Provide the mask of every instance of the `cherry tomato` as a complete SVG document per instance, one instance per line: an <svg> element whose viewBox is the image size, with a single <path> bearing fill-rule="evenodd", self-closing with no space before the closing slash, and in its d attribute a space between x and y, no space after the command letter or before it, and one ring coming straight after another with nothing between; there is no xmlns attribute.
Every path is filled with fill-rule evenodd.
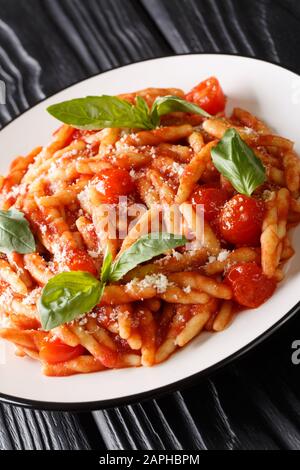
<svg viewBox="0 0 300 470"><path fill-rule="evenodd" d="M85 349L83 346L79 345L75 347L72 347L65 344L58 338L47 338L44 340L39 353L40 359L50 364L54 364L62 362L69 361L85 353Z"/></svg>
<svg viewBox="0 0 300 470"><path fill-rule="evenodd" d="M93 260L84 250L76 249L72 250L67 253L65 263L68 268L72 271L81 271L88 272L96 276L97 274L97 270Z"/></svg>
<svg viewBox="0 0 300 470"><path fill-rule="evenodd" d="M206 221L210 222L214 220L218 215L221 209L224 205L228 199L228 194L226 190L215 187L199 187L194 190L191 199L193 205L202 204L204 207L204 217Z"/></svg>
<svg viewBox="0 0 300 470"><path fill-rule="evenodd" d="M226 276L226 281L231 285L233 292L234 300L241 305L251 308L256 308L263 304L267 299L271 297L276 287L276 282L274 279L270 279L264 275L261 268L254 262L248 262L246 263L236 264L230 268Z"/></svg>
<svg viewBox="0 0 300 470"><path fill-rule="evenodd" d="M265 209L264 203L248 196L238 194L231 198L220 211L220 221L219 219L220 232L223 238L230 243L241 246L249 245L254 246L258 245L260 241L260 237L262 229L262 225Z"/></svg>
<svg viewBox="0 0 300 470"><path fill-rule="evenodd" d="M226 100L225 96L218 80L214 77L210 77L192 89L186 96L186 100L193 102L209 113L214 114L224 111Z"/></svg>
<svg viewBox="0 0 300 470"><path fill-rule="evenodd" d="M97 177L99 181L97 184L96 188L99 193L103 199L103 203L112 204L117 203L120 196L125 196L130 194L134 189L134 183L132 179L127 171L123 169L112 168L103 170Z"/></svg>

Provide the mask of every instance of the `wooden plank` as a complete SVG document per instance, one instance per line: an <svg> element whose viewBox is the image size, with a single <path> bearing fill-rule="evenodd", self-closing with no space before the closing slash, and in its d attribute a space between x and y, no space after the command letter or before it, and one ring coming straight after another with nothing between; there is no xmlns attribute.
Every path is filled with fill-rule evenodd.
<svg viewBox="0 0 300 470"><path fill-rule="evenodd" d="M199 52L222 52L243 54L268 59L282 64L300 73L300 60L298 52L300 45L300 36L297 32L300 21L300 3L294 0L269 2L258 0L225 0L221 2L216 0L141 0L145 8L176 53Z"/></svg>
<svg viewBox="0 0 300 470"><path fill-rule="evenodd" d="M83 2L79 0L46 0L42 1L30 0L1 0L0 33L0 79L5 81L7 88L7 106L0 106L0 120L2 125L44 97L54 93L69 85L99 72L135 61L160 55L167 55L172 51L142 6L134 0L87 0Z"/></svg>
<svg viewBox="0 0 300 470"><path fill-rule="evenodd" d="M68 413L55 413L36 411L21 408L4 404L0 406L0 450L47 450L51 449L58 450L88 450L92 448L99 449L105 448L102 439L93 422L90 424L91 416L86 414L79 415Z"/></svg>

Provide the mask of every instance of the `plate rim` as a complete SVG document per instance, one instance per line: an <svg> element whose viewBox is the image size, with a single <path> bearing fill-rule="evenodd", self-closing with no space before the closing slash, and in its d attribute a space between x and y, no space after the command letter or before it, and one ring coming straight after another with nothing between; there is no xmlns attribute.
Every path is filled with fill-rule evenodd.
<svg viewBox="0 0 300 470"><path fill-rule="evenodd" d="M183 389L194 384L198 380L202 380L212 374L248 353L276 332L294 316L298 311L300 307L300 301L298 301L281 319L256 338L229 356L202 370L182 379L160 387L147 391L122 397L109 399L84 402L56 402L33 400L12 395L3 394L0 390L0 402L25 408L47 411L64 411L75 412L92 411L127 405L149 399L154 399L166 394ZM248 55L232 53L212 52L186 52L188 53L165 55L159 55L149 58L142 59L118 66L109 68L102 72L98 72L80 80L76 81L65 87L46 96L2 126L0 133L14 122L43 102L61 92L66 90L91 78L102 75L108 72L132 65L155 60L186 56L201 56L214 55L244 58L250 60L262 62L276 66L290 72L300 79L300 75L292 69L282 65L275 61L265 59Z"/></svg>

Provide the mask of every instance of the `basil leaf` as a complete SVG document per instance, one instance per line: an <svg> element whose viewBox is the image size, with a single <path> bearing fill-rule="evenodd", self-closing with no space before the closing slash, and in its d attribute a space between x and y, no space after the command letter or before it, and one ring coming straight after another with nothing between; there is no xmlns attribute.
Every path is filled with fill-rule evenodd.
<svg viewBox="0 0 300 470"><path fill-rule="evenodd" d="M111 271L112 263L112 255L107 248L104 258L101 270L101 281L105 283L109 280Z"/></svg>
<svg viewBox="0 0 300 470"><path fill-rule="evenodd" d="M152 107L151 114L155 116L156 115L159 117L166 114L174 112L183 112L201 115L202 116L208 118L212 117L211 115L195 104L192 103L176 96L163 96L165 97L160 97L155 100Z"/></svg>
<svg viewBox="0 0 300 470"><path fill-rule="evenodd" d="M88 96L84 98L75 99L48 106L47 111L53 116L64 123L80 129L89 130L98 130L104 128L122 128L153 129L154 127L150 117L149 109L145 101L140 96L137 100L137 104L133 105L117 97L104 95L102 96Z"/></svg>
<svg viewBox="0 0 300 470"><path fill-rule="evenodd" d="M228 179L236 190L240 193L250 196L256 188L262 184L266 179L266 173L265 168L261 162L256 156L252 149L242 140L238 132L234 129L230 127L226 132L216 147L211 150L212 159L214 164L218 171Z"/></svg>
<svg viewBox="0 0 300 470"><path fill-rule="evenodd" d="M89 273L80 271L62 272L51 278L43 289L41 296L38 302L38 309L43 329L47 331L64 323L69 322L81 315L90 311L99 301L104 289L99 281Z"/></svg>
<svg viewBox="0 0 300 470"><path fill-rule="evenodd" d="M53 116L64 123L83 130L98 130L104 128L112 128L116 127L125 128L144 129L148 130L155 129L159 124L160 116L177 111L186 112L200 115L206 117L212 116L196 105L181 98L174 96L165 96L156 99L150 111L146 102L140 95L136 99L136 104L133 105L124 100L113 96L103 95L101 96L88 96L84 98L75 99L48 106L47 111Z"/></svg>
<svg viewBox="0 0 300 470"><path fill-rule="evenodd" d="M164 232L152 233L145 235L140 238L117 259L113 264L111 268L111 272L109 278L110 281L118 281L128 272L137 266L137 265L163 253L170 249L182 246L187 243L187 239L184 236L179 238L173 234Z"/></svg>
<svg viewBox="0 0 300 470"><path fill-rule="evenodd" d="M135 113L139 116L139 120L144 123L144 128L147 129L154 129L159 124L159 120L158 122L154 122L150 113L150 110L147 103L142 97L138 96L136 98Z"/></svg>
<svg viewBox="0 0 300 470"><path fill-rule="evenodd" d="M107 283L105 282L100 281L100 287L99 298L97 303L99 303L103 295L104 291L105 288Z"/></svg>
<svg viewBox="0 0 300 470"><path fill-rule="evenodd" d="M143 236L121 255L119 259L112 263L112 255L107 251L105 255L101 271L101 282L89 273L80 271L63 272L51 278L43 289L42 293L37 305L43 330L48 331L60 325L71 321L75 319L79 316L92 310L99 302L102 296L107 282L120 280L124 275L139 264L161 254L170 249L184 245L188 240L184 237L179 238L172 234L161 232L163 233L153 233Z"/></svg>
<svg viewBox="0 0 300 470"><path fill-rule="evenodd" d="M35 252L35 241L28 222L25 218L23 213L13 208L6 211L0 211L0 252L6 253L15 252L23 254Z"/></svg>

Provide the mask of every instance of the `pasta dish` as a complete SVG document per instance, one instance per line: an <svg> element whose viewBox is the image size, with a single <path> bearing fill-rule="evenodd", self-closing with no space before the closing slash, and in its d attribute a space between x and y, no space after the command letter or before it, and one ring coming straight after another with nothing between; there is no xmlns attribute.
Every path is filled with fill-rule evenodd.
<svg viewBox="0 0 300 470"><path fill-rule="evenodd" d="M31 358L40 362L44 375L63 376L118 368L156 365L164 361L202 332L219 332L225 329L243 309L255 309L269 299L284 276L284 263L294 255L288 231L300 222L300 164L291 141L272 132L264 122L244 109L234 108L230 116L225 115L226 97L217 79L211 76L187 93L179 89L152 88L117 96L90 96L52 105L47 111L62 123L48 144L14 160L7 175L0 178L0 337L15 344L17 356Z"/></svg>

